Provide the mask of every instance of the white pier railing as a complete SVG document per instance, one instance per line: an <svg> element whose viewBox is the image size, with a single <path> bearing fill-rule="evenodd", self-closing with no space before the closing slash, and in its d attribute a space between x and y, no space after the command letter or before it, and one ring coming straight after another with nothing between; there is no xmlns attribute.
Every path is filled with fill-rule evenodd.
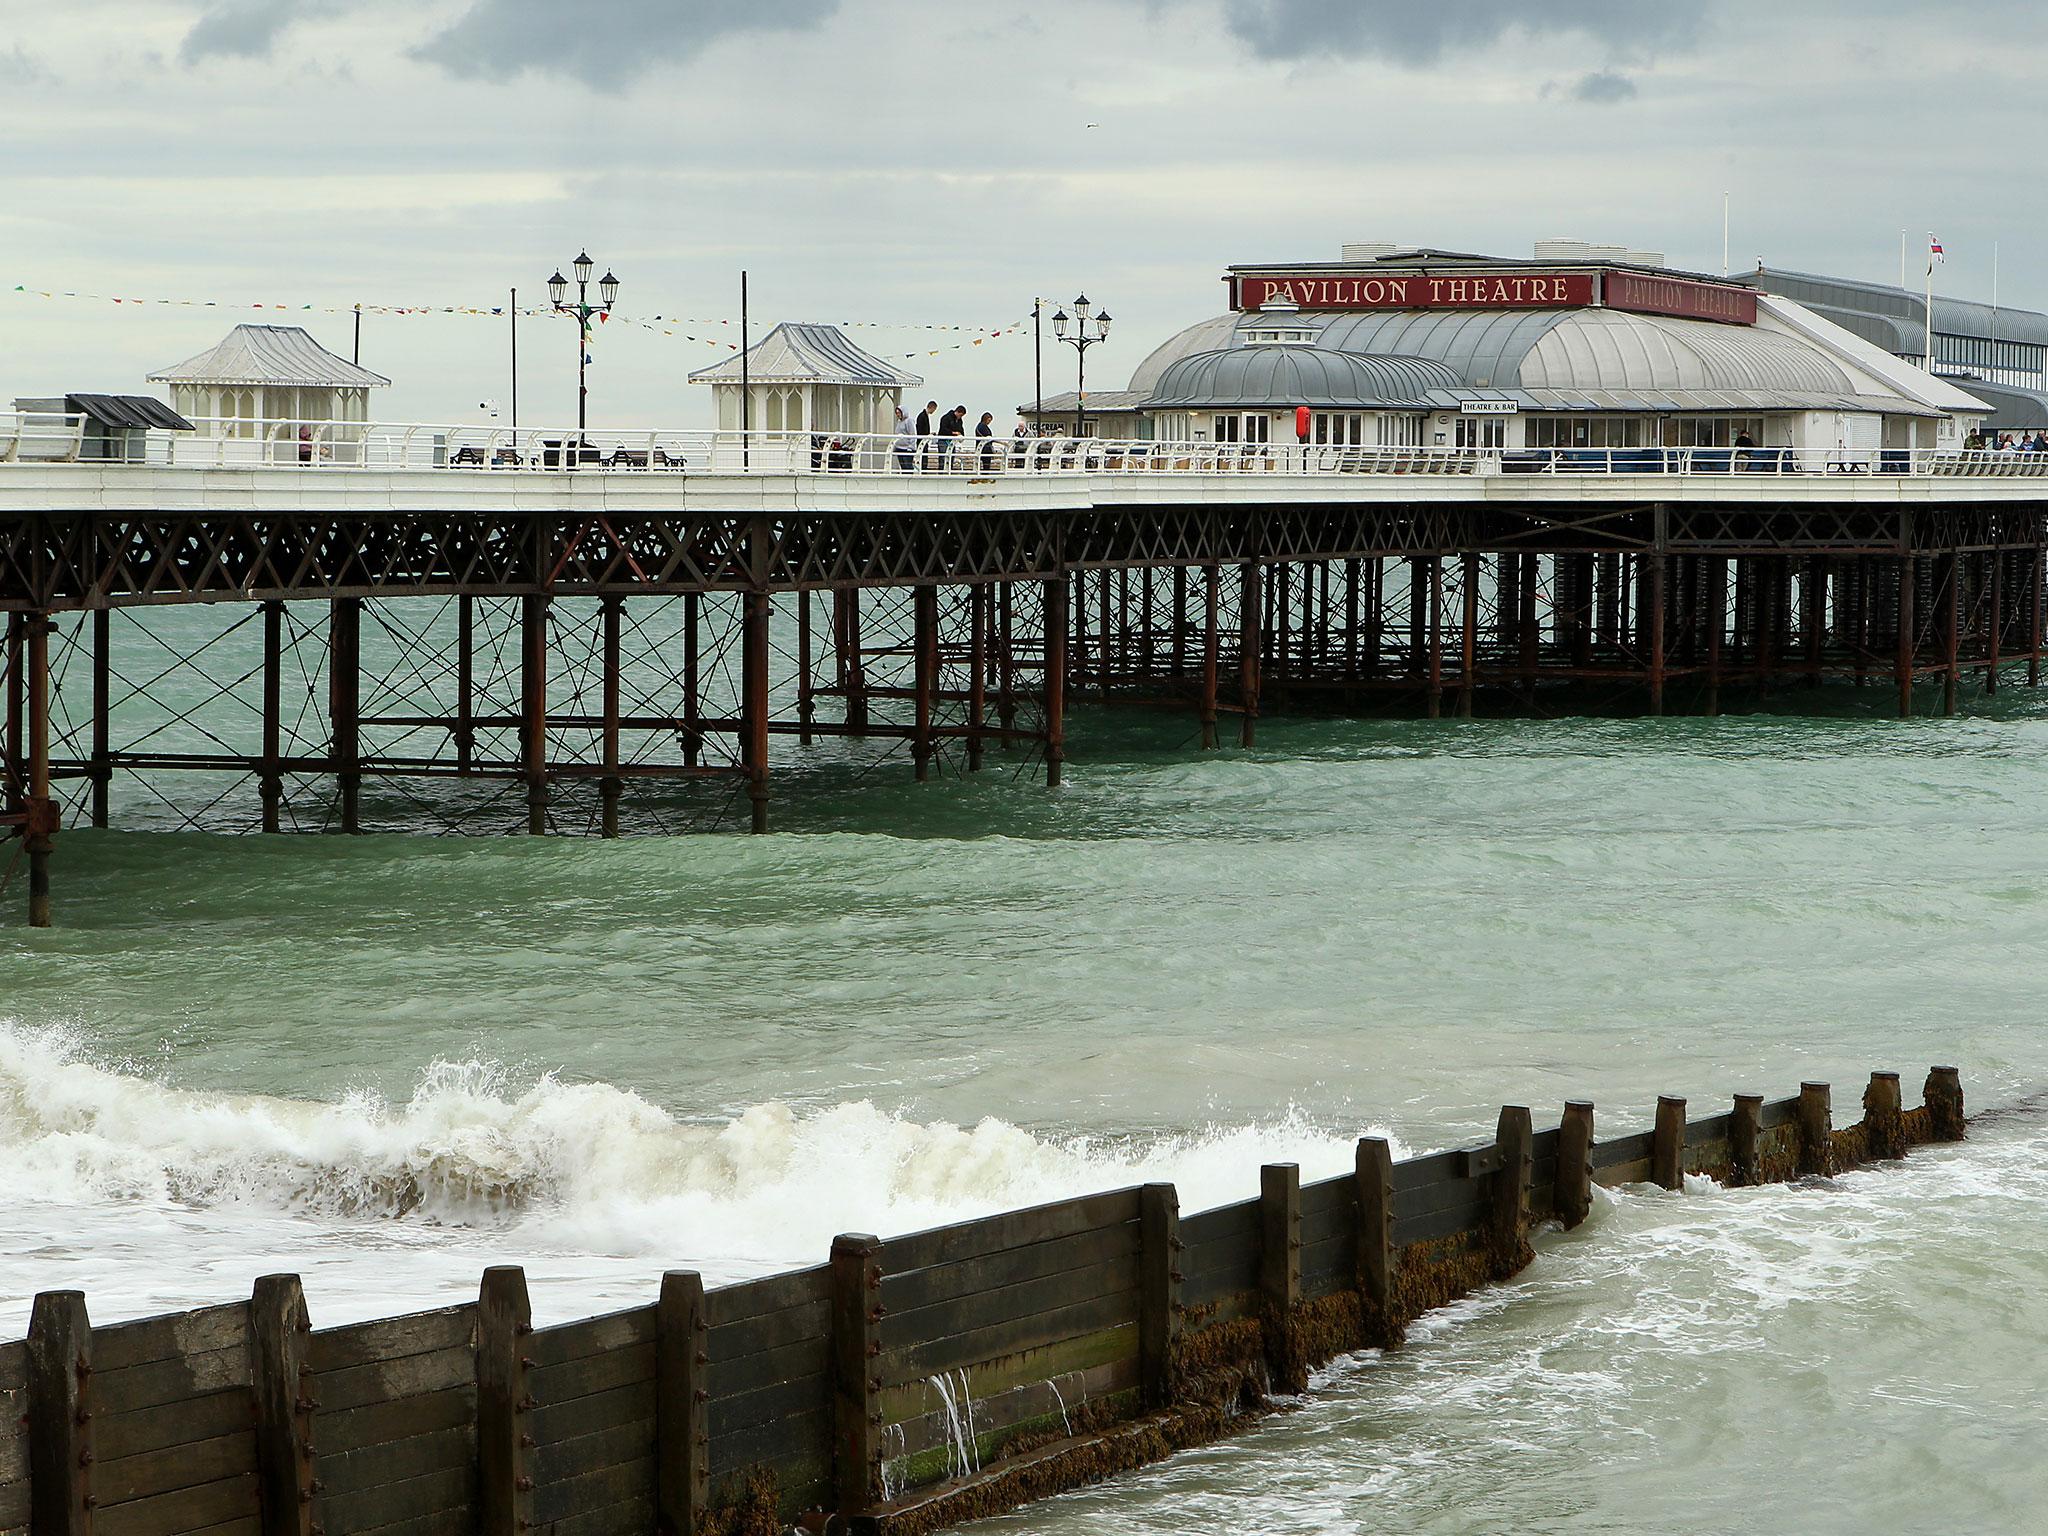
<svg viewBox="0 0 2048 1536"><path fill-rule="evenodd" d="M1070 437L974 437L553 427L515 429L491 424L200 420L192 432L99 429L81 416L0 413L0 474L12 467L50 463L123 464L201 470L245 468L344 471L428 470L482 474L890 474L984 478L1011 475L1599 475L1892 475L2048 478L2048 454L2019 450L1739 447L1493 450L1280 443L1223 443Z"/></svg>

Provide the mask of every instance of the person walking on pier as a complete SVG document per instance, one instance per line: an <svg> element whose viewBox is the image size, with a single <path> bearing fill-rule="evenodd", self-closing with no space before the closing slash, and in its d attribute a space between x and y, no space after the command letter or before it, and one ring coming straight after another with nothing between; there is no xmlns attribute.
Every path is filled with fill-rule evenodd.
<svg viewBox="0 0 2048 1536"><path fill-rule="evenodd" d="M915 423L919 456L925 468L932 468L933 438L936 425L938 408L936 400L930 400L918 414Z"/></svg>
<svg viewBox="0 0 2048 1536"><path fill-rule="evenodd" d="M940 422L938 431L942 440L939 466L944 470L952 468L960 446L959 440L965 435L965 404L957 405L945 413Z"/></svg>
<svg viewBox="0 0 2048 1536"><path fill-rule="evenodd" d="M913 421L899 404L895 409L895 435L892 445L892 451L897 468L904 472L914 471L915 465L916 442Z"/></svg>
<svg viewBox="0 0 2048 1536"><path fill-rule="evenodd" d="M978 441L978 449L983 473L993 473L997 452L992 424L993 412L983 412L973 432Z"/></svg>

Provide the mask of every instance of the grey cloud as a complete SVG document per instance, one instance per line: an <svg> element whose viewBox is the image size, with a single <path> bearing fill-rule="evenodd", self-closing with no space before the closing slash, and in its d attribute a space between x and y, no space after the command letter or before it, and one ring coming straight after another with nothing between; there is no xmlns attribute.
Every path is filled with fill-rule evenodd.
<svg viewBox="0 0 2048 1536"><path fill-rule="evenodd" d="M46 69L18 46L0 52L0 81L24 85L36 83L51 78Z"/></svg>
<svg viewBox="0 0 2048 1536"><path fill-rule="evenodd" d="M565 25L561 0L474 0L467 12L416 52L456 76L501 80L527 72L565 74L596 87L610 87L657 65L688 59L719 38L736 33L804 29L818 24L837 11L839 0L593 0L572 9L573 22Z"/></svg>
<svg viewBox="0 0 2048 1536"><path fill-rule="evenodd" d="M1576 35L1598 45L1608 56L1642 58L1662 47L1686 41L1698 31L1698 9L1629 0L1557 0L1537 6L1521 0L1301 0L1225 0L1229 29L1267 59L1380 56L1407 65L1430 65L1461 51L1490 47L1511 35Z"/></svg>
<svg viewBox="0 0 2048 1536"><path fill-rule="evenodd" d="M1612 104L1636 98L1638 91L1635 82L1628 76L1604 70L1584 75L1570 87L1569 96L1580 102L1596 104Z"/></svg>
<svg viewBox="0 0 2048 1536"><path fill-rule="evenodd" d="M227 0L206 10L184 39L180 49L180 60L189 64L216 57L257 58L269 57L280 34L309 9L299 0Z"/></svg>

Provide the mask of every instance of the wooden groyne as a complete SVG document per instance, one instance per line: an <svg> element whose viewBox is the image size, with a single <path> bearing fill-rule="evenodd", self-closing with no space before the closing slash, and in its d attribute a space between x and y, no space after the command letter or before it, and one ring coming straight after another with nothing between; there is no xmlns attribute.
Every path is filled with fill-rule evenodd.
<svg viewBox="0 0 2048 1536"><path fill-rule="evenodd" d="M1397 1344L1411 1319L1529 1263L1532 1225L1583 1221L1596 1183L1679 1186L1692 1173L1737 1186L1826 1174L1964 1135L1963 1100L1955 1068L1934 1068L1919 1109L1903 1109L1897 1073L1872 1075L1857 1124L1836 1129L1826 1084L1775 1102L1738 1094L1730 1109L1691 1119L1684 1099L1660 1098L1653 1130L1597 1141L1591 1104L1568 1103L1557 1126L1535 1131L1527 1108L1504 1108L1492 1143L1395 1162L1385 1140L1361 1140L1353 1173L1304 1185L1292 1164L1264 1167L1259 1198L1183 1217L1171 1184L1127 1188L895 1238L843 1235L819 1267L709 1290L693 1272L664 1275L658 1302L561 1326L533 1328L522 1270L491 1268L473 1304L314 1331L296 1276L259 1279L249 1301L96 1328L78 1291L38 1295L27 1340L0 1346L0 1536L716 1536L769 1536L793 1524L817 1532L922 1533L1090 1482L1232 1432L1305 1385L1310 1368L1351 1350Z"/></svg>

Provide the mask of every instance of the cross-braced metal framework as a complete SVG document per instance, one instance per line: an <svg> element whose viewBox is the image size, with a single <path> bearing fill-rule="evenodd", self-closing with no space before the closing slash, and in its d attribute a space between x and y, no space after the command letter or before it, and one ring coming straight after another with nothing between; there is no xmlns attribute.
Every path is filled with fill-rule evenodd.
<svg viewBox="0 0 2048 1536"><path fill-rule="evenodd" d="M1255 742L1261 712L1306 709L1452 714L1721 708L1831 680L1892 687L1902 713L1930 680L1951 712L1966 675L1993 691L2013 665L2038 683L2044 626L2044 512L2040 506L1773 502L1766 485L1752 501L1466 500L1135 504L1115 508L951 511L148 509L32 513L0 519L0 606L7 614L0 776L13 865L27 867L32 921L49 920L48 856L59 821L232 830L658 833L769 822L770 772L831 791L904 766L919 780L1002 764L1062 776L1067 694L1188 711L1202 746Z"/></svg>

